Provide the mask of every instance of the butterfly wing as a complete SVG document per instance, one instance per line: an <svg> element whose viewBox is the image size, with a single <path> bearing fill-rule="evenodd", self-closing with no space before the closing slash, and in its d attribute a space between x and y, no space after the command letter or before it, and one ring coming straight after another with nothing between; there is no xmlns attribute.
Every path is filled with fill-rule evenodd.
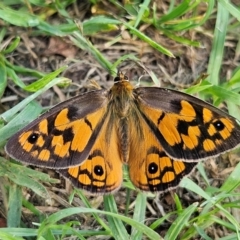
<svg viewBox="0 0 240 240"><path fill-rule="evenodd" d="M149 88L145 87L135 89L134 92L136 103L144 120L151 129L164 150L170 158L186 161L196 161L218 155L239 146L240 132L239 125L236 119L207 103L189 95L176 91L160 88Z"/></svg>
<svg viewBox="0 0 240 240"><path fill-rule="evenodd" d="M143 191L159 192L163 192L177 187L183 177L191 173L194 168L197 164L197 162L189 162L177 161L170 158L166 153L162 147L155 134L150 127L140 114L135 114L134 121L129 121L130 125L130 129L136 129L135 125L138 127L137 131L132 131L130 135L131 139L130 138L129 167L129 175L132 182L136 187Z"/></svg>
<svg viewBox="0 0 240 240"><path fill-rule="evenodd" d="M8 142L6 146L6 152L13 158L25 163L38 166L53 168L66 168L66 167L78 165L85 160L88 156L104 123L106 116L107 102L107 92L103 90L98 90L77 96L57 105L24 128L13 136Z"/></svg>
<svg viewBox="0 0 240 240"><path fill-rule="evenodd" d="M116 125L116 121L112 118L111 111L108 111L108 115L105 120L100 133L99 133L98 137L93 145L89 155L86 161L85 161L79 166L59 170L60 173L67 178L78 188L83 189L91 193L96 194L104 194L116 191L121 185L122 181L122 162L121 157L118 146L118 141L119 142Z"/></svg>

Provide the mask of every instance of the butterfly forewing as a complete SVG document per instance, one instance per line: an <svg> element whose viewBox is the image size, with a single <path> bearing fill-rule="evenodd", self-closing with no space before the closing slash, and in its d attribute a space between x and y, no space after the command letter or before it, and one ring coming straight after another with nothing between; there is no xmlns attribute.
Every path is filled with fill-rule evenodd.
<svg viewBox="0 0 240 240"><path fill-rule="evenodd" d="M16 159L29 164L46 167L55 168L65 168L71 166L78 165L87 158L92 147L96 139L105 119L107 102L106 92L102 90L98 91L94 91L87 94L80 95L54 107L48 112L44 114L17 133L9 140L6 146L6 150L10 156Z"/></svg>
<svg viewBox="0 0 240 240"><path fill-rule="evenodd" d="M205 159L213 156L217 156L221 153L231 150L239 145L240 131L238 122L232 117L220 110L205 102L186 94L180 92L159 88L137 88L135 91L137 102L141 113L145 121L150 127L166 152L171 158L187 161L191 161Z"/></svg>

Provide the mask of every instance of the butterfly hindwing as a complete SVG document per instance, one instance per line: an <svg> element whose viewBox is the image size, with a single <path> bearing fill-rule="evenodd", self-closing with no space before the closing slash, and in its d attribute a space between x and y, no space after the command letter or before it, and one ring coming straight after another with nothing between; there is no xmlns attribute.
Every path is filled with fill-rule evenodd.
<svg viewBox="0 0 240 240"><path fill-rule="evenodd" d="M129 172L130 178L133 184L138 188L143 191L159 192L163 192L176 187L180 182L183 177L189 175L197 164L197 162L189 162L177 161L170 158L166 153L152 130L140 115L139 118L134 117L135 121L135 125L139 125L141 133L133 131L131 135L130 144L129 163L128 161L129 168Z"/></svg>
<svg viewBox="0 0 240 240"><path fill-rule="evenodd" d="M105 91L102 90L98 91L94 91L87 94L80 95L54 107L24 128L10 139L6 145L6 149L9 155L16 159L29 164L34 165L53 168L62 168L70 166L78 165L87 158L91 149L104 122L106 111L107 100L105 95Z"/></svg>
<svg viewBox="0 0 240 240"><path fill-rule="evenodd" d="M143 117L152 130L165 151L170 157L184 161L196 161L208 158L212 156L217 156L221 153L228 151L239 145L240 133L238 122L232 117L220 110L201 100L180 92L161 88L149 88L148 87L135 89L135 93L138 106Z"/></svg>
<svg viewBox="0 0 240 240"><path fill-rule="evenodd" d="M121 157L118 146L118 138L116 124L110 120L111 116L107 116L101 129L99 133L98 137L93 146L87 159L79 166L58 170L62 175L71 180L72 183L77 187L85 190L94 194L100 194L113 192L117 190L121 185L122 181L122 162Z"/></svg>

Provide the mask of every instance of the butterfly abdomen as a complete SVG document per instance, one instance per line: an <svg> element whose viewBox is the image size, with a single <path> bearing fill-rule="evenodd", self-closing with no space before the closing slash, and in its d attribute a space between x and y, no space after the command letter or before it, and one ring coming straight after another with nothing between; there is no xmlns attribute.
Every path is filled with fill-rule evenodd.
<svg viewBox="0 0 240 240"><path fill-rule="evenodd" d="M119 148L121 153L122 159L123 162L126 163L128 162L129 154L129 129L128 120L127 118L124 118L120 119L118 128L119 142Z"/></svg>

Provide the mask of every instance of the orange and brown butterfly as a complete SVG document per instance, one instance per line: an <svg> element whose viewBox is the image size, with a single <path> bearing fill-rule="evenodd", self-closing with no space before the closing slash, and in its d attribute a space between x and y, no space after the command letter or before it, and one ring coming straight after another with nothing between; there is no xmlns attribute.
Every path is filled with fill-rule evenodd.
<svg viewBox="0 0 240 240"><path fill-rule="evenodd" d="M8 142L6 146L6 151L12 158L31 165L56 169L64 176L72 181L75 186L95 194L104 194L113 192L121 186L122 180L122 164L127 164L129 168L129 175L132 182L137 188L144 191L161 192L171 189L176 188L182 178L190 173L199 161L211 157L215 157L238 146L240 142L240 129L236 119L207 103L184 93L163 88L153 87L142 87L134 88L123 73L119 73L115 80L114 84L110 90L97 90L82 94L57 105L14 135Z"/></svg>

